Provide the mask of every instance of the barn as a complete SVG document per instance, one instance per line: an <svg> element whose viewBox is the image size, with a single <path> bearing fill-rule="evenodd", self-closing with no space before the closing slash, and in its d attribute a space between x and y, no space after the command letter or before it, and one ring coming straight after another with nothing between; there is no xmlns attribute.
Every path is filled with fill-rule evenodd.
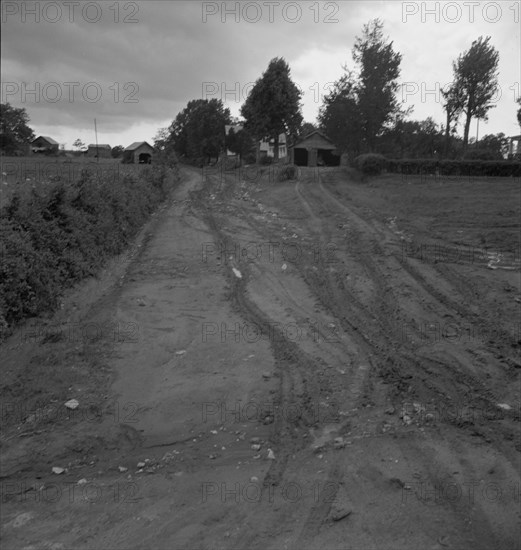
<svg viewBox="0 0 521 550"><path fill-rule="evenodd" d="M47 136L40 136L31 141L31 151L34 153L45 154L49 154L58 153L59 147L59 143L53 139Z"/></svg>
<svg viewBox="0 0 521 550"><path fill-rule="evenodd" d="M86 153L85 153L87 157L100 158L112 158L111 152L112 150L110 145L106 144L89 144Z"/></svg>
<svg viewBox="0 0 521 550"><path fill-rule="evenodd" d="M340 156L334 143L326 136L318 131L314 131L298 140L289 148L291 163L300 166L307 166L311 167L322 166L338 166L340 163Z"/></svg>
<svg viewBox="0 0 521 550"><path fill-rule="evenodd" d="M128 146L124 151L123 162L128 163L151 164L153 159L155 150L152 146L145 141L141 142L135 142Z"/></svg>

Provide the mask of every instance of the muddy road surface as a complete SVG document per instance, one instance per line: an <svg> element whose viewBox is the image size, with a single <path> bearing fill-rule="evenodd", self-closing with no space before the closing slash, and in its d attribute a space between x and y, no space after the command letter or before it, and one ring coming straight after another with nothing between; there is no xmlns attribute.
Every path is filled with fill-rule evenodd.
<svg viewBox="0 0 521 550"><path fill-rule="evenodd" d="M2 346L2 536L4 548L47 549L354 549L517 549L520 543L520 256L483 251L483 241L519 246L519 186L506 181L500 194L484 181L474 186L475 205L466 203L464 187L454 199L454 182L355 181L345 169L302 169L297 179L280 182L276 170L225 172L182 168L182 180L127 253L111 263L100 276L65 294L61 310L51 318L30 321Z"/></svg>

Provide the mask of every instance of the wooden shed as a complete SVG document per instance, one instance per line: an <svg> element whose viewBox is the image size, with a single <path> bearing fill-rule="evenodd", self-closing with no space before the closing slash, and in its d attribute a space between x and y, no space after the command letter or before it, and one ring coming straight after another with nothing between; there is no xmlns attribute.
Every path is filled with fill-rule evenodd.
<svg viewBox="0 0 521 550"><path fill-rule="evenodd" d="M129 163L146 164L151 164L153 159L155 150L152 146L145 141L141 142L135 142L128 146L124 151L123 162Z"/></svg>
<svg viewBox="0 0 521 550"><path fill-rule="evenodd" d="M299 139L289 148L290 156L290 162L296 165L313 167L320 166L338 166L340 163L340 156L334 143L326 136L317 130Z"/></svg>
<svg viewBox="0 0 521 550"><path fill-rule="evenodd" d="M112 158L111 151L111 146L107 144L89 144L86 153L85 153L87 157L100 158Z"/></svg>
<svg viewBox="0 0 521 550"><path fill-rule="evenodd" d="M58 153L59 147L59 143L53 139L47 136L40 136L31 141L31 151L34 153L50 154L54 153Z"/></svg>

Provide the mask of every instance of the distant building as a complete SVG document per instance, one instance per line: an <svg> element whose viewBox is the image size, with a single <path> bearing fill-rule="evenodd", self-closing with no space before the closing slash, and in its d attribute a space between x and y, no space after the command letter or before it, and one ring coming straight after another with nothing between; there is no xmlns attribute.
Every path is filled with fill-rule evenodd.
<svg viewBox="0 0 521 550"><path fill-rule="evenodd" d="M128 163L147 164L151 164L154 156L155 151L153 147L149 144L144 141L142 142L135 142L128 146L124 151L123 158L123 162Z"/></svg>
<svg viewBox="0 0 521 550"><path fill-rule="evenodd" d="M53 139L47 136L39 136L32 141L30 146L31 152L39 154L57 154L59 149L59 143Z"/></svg>
<svg viewBox="0 0 521 550"><path fill-rule="evenodd" d="M290 162L296 165L313 167L320 166L338 166L340 163L340 157L334 143L326 136L318 131L314 131L309 134L297 140L290 148Z"/></svg>
<svg viewBox="0 0 521 550"><path fill-rule="evenodd" d="M259 146L259 152L260 158L265 157L269 157L274 158L275 154L275 149L274 138L261 140ZM279 136L278 158L283 159L287 156L288 152L287 147L287 138L285 133L281 133Z"/></svg>
<svg viewBox="0 0 521 550"><path fill-rule="evenodd" d="M508 138L508 146L509 146L507 158L521 157L521 134L516 136L512 136ZM514 145L515 142L515 147Z"/></svg>
<svg viewBox="0 0 521 550"><path fill-rule="evenodd" d="M110 145L106 144L89 144L87 150L85 154L87 157L100 158L112 158L111 152L112 150Z"/></svg>

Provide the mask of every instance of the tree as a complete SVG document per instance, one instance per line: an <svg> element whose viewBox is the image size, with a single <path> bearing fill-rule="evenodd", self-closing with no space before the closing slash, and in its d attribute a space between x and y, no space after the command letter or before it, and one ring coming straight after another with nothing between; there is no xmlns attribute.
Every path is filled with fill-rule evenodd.
<svg viewBox="0 0 521 550"><path fill-rule="evenodd" d="M159 142L166 147L170 144L178 155L194 161L205 159L209 162L213 158L218 158L225 145L225 131L224 126L230 122L230 112L228 108L224 108L222 101L214 98L210 100L206 99L193 100L188 103L186 108L178 114L168 130L169 136L159 136Z"/></svg>
<svg viewBox="0 0 521 550"><path fill-rule="evenodd" d="M333 140L337 147L341 150L348 153L353 157L357 156L360 152L361 130L361 124L360 113L358 107L358 99L356 93L356 83L350 71L335 82L329 94L324 98L324 102L319 111L318 119L320 127L329 138Z"/></svg>
<svg viewBox="0 0 521 550"><path fill-rule="evenodd" d="M158 161L172 167L176 166L178 161L171 135L169 128L160 128L157 132L154 138L154 147L157 152Z"/></svg>
<svg viewBox="0 0 521 550"><path fill-rule="evenodd" d="M86 145L78 137L73 144L73 148L74 146L78 151L83 151L86 149Z"/></svg>
<svg viewBox="0 0 521 550"><path fill-rule="evenodd" d="M1 130L0 139L0 150L7 154L14 154L25 145L30 143L35 137L32 129L28 126L29 118L24 108L14 108L8 103L0 104L0 126Z"/></svg>
<svg viewBox="0 0 521 550"><path fill-rule="evenodd" d="M520 127L521 127L521 97L519 97L517 101L517 102L520 106L520 107L517 112L517 120Z"/></svg>
<svg viewBox="0 0 521 550"><path fill-rule="evenodd" d="M438 126L430 116L422 121L406 120L402 117L399 117L391 128L386 129L378 140L379 150L384 154L396 158L436 158L440 152L443 138Z"/></svg>
<svg viewBox="0 0 521 550"><path fill-rule="evenodd" d="M478 151L487 152L489 160L503 160L509 151L509 141L503 132L496 134L488 134L479 140L479 147Z"/></svg>
<svg viewBox="0 0 521 550"><path fill-rule="evenodd" d="M283 58L275 58L270 61L267 69L255 83L241 109L241 114L245 120L245 127L255 138L257 143L264 138L273 139L274 143L274 160L278 161L279 149L279 135L284 132L291 138L297 137L303 118L301 112L301 102L302 93L290 78L290 67Z"/></svg>
<svg viewBox="0 0 521 550"><path fill-rule="evenodd" d="M226 148L230 150L233 153L238 154L242 163L243 158L254 150L255 142L249 131L243 128L236 133L233 128L230 128L229 132L225 139Z"/></svg>
<svg viewBox="0 0 521 550"><path fill-rule="evenodd" d="M400 74L401 54L394 52L393 43L388 41L383 35L383 24L378 18L364 25L362 37L357 37L352 53L353 59L360 67L359 77L355 87L363 141L363 148L370 152L374 151L377 136L381 133L387 123L390 123L400 110L400 105L395 94L399 87L397 80Z"/></svg>
<svg viewBox="0 0 521 550"><path fill-rule="evenodd" d="M497 69L499 61L499 52L489 43L490 37L480 37L473 42L470 49L459 56L457 61L452 64L455 76L455 85L458 89L463 99L463 111L466 117L463 141L464 152L468 144L470 124L473 118L488 120L487 112L494 107L492 100L498 89Z"/></svg>
<svg viewBox="0 0 521 550"><path fill-rule="evenodd" d="M124 151L124 147L122 145L118 145L114 147L113 147L111 151L111 156L114 158L119 158L123 156Z"/></svg>
<svg viewBox="0 0 521 550"><path fill-rule="evenodd" d="M298 137L303 137L319 129L318 128L314 123L306 122L307 121L303 122L299 130Z"/></svg>
<svg viewBox="0 0 521 550"><path fill-rule="evenodd" d="M444 158L448 155L451 133L454 132L458 122L459 117L463 109L464 99L462 89L453 83L445 90L441 90L441 94L444 100L444 108L446 115L446 117L444 151Z"/></svg>

